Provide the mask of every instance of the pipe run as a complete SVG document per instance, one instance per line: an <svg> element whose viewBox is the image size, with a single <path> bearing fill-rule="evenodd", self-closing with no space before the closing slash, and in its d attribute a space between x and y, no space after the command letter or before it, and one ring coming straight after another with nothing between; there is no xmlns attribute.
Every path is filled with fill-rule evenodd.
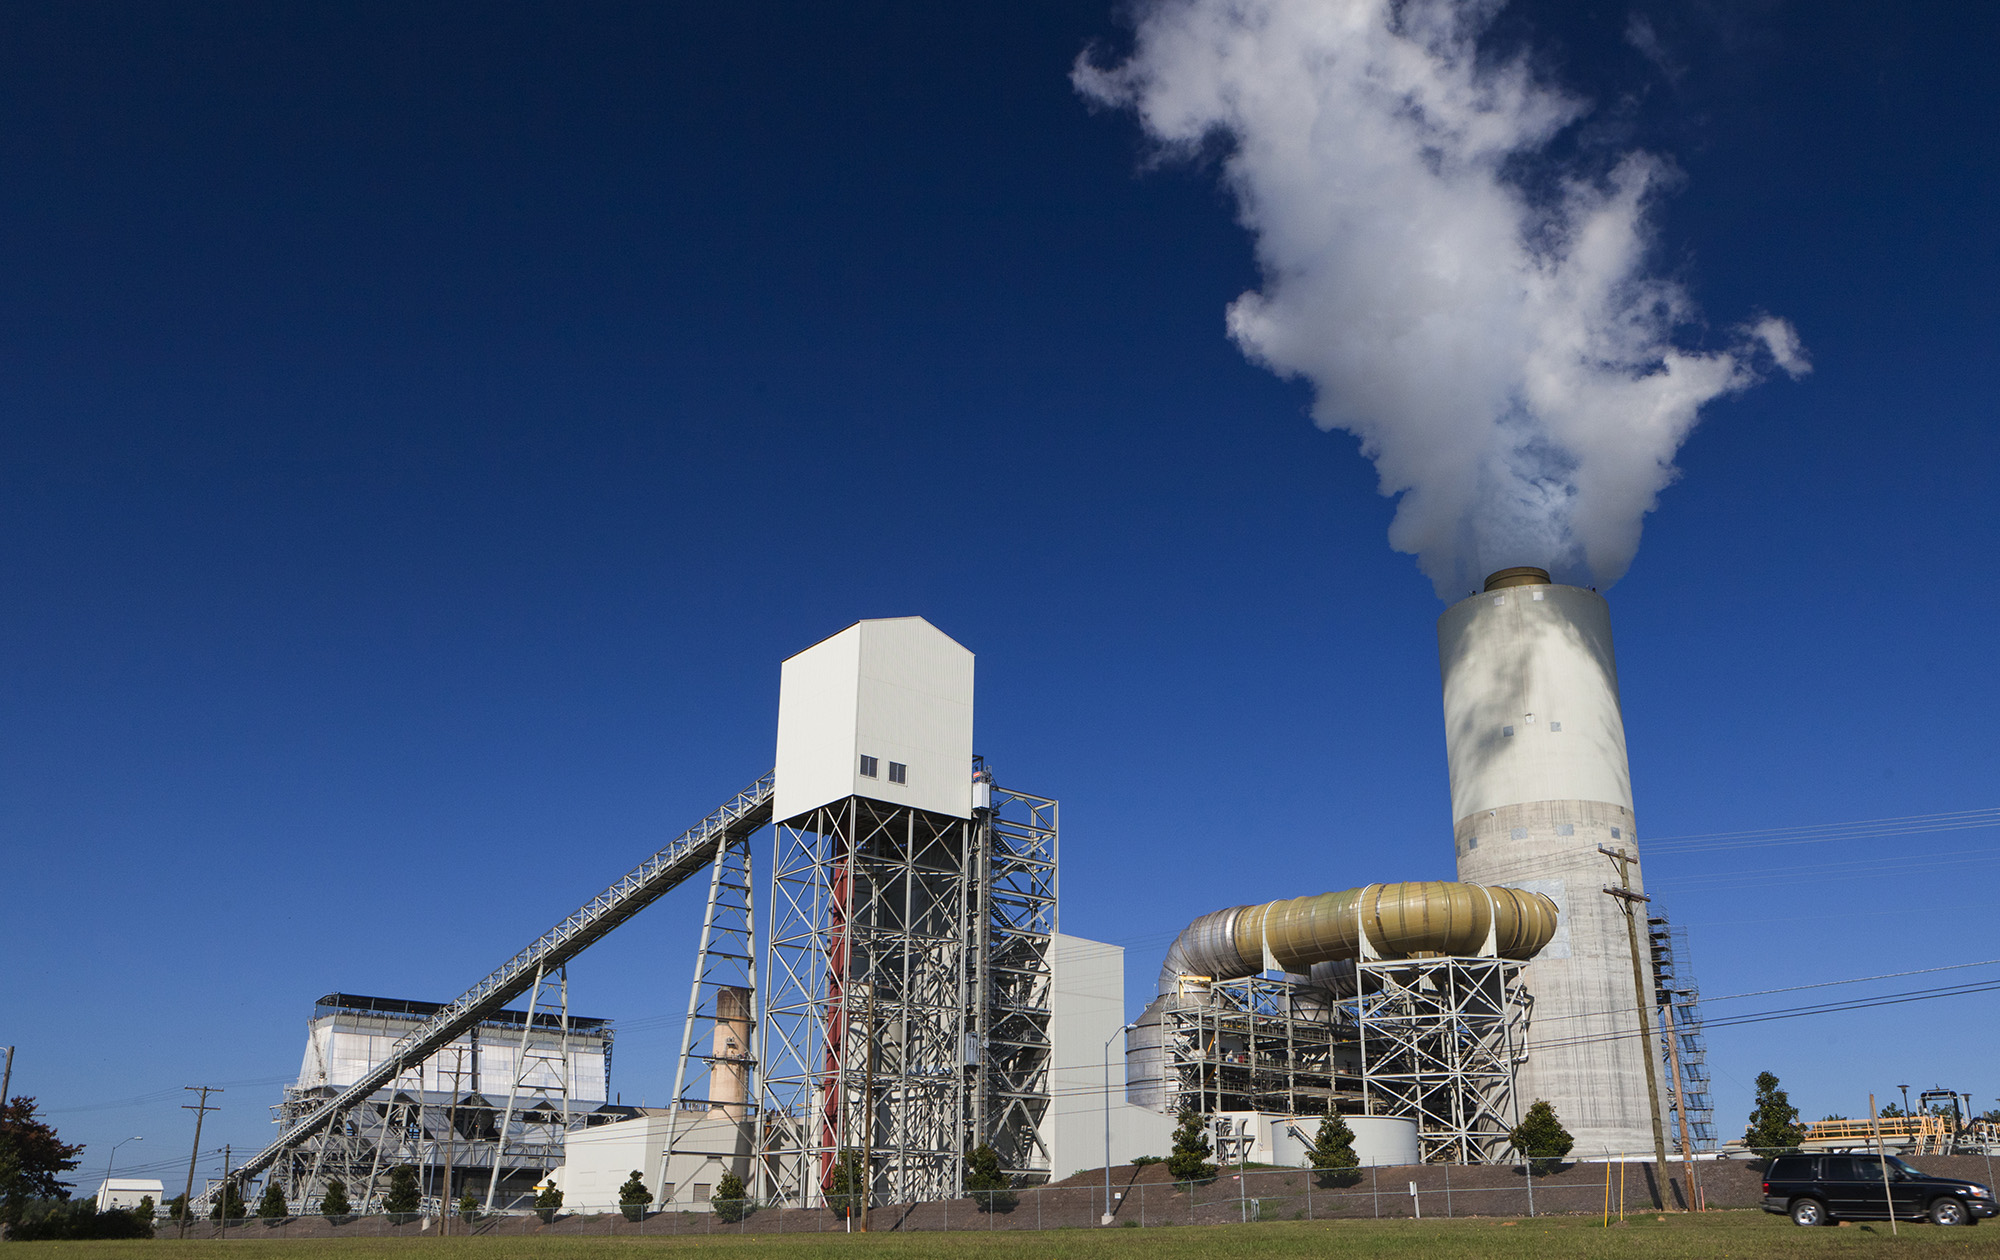
<svg viewBox="0 0 2000 1260"><path fill-rule="evenodd" d="M1435 881L1384 884L1226 909L1200 916L1184 928L1168 951L1159 978L1158 993L1171 994L1182 976L1201 976L1213 980L1240 978L1273 969L1320 979L1314 968L1366 958L1394 959L1446 955L1481 955L1527 960L1550 942L1558 926L1558 908L1548 896L1515 888Z"/></svg>

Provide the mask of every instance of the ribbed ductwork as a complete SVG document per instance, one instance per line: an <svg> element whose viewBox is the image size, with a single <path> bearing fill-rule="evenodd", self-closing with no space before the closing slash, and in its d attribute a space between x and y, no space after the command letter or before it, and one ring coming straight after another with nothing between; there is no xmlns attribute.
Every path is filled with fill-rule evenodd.
<svg viewBox="0 0 2000 1260"><path fill-rule="evenodd" d="M1189 923L1169 949L1159 977L1159 993L1171 992L1181 976L1198 975L1217 981L1258 974L1272 964L1290 974L1311 975L1317 965L1361 958L1364 934L1374 956L1391 959L1435 955L1479 955L1491 950L1500 957L1526 961L1548 943L1557 928L1558 911L1550 897L1520 889L1435 881L1375 885L1212 912Z"/></svg>
<svg viewBox="0 0 2000 1260"><path fill-rule="evenodd" d="M1127 1098L1134 1104L1158 1110L1166 1106L1161 1017L1169 1002L1206 1002L1206 996L1176 994L1182 977L1197 976L1213 981L1256 975L1274 965L1304 982L1302 988L1337 997L1352 996L1358 983L1354 962L1365 954L1387 959L1440 955L1492 955L1524 962L1548 944L1558 927L1558 907L1548 896L1515 888L1434 881L1385 884L1215 911L1193 920L1169 947L1159 978L1158 995L1136 1022L1127 1039Z"/></svg>

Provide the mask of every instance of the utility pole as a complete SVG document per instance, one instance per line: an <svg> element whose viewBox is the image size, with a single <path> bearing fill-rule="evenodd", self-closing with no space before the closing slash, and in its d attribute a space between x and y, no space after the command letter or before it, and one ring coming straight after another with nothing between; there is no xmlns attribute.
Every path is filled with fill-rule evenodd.
<svg viewBox="0 0 2000 1260"><path fill-rule="evenodd" d="M872 952L870 962L870 981L867 1017L866 1066L863 1089L863 1179L860 1230L865 1234L869 1228L869 1214L872 1203L873 1145L875 1129L873 1086L876 1069L876 1046L878 1038L876 1024L876 987Z"/></svg>
<svg viewBox="0 0 2000 1260"><path fill-rule="evenodd" d="M226 1232L230 1215L227 1198L230 1191L229 1179L231 1160L231 1146L226 1142L224 1149L224 1173L218 1198L218 1219L221 1231L221 1237L227 1238Z"/></svg>
<svg viewBox="0 0 2000 1260"><path fill-rule="evenodd" d="M183 1208L180 1225L180 1237L185 1238L192 1211L192 1184L199 1152L200 1135L207 1110L220 1110L207 1104L209 1094L226 1092L218 1088L205 1086L198 1087L190 1086L183 1089L190 1091L200 1091L199 1105L183 1105L182 1109L194 1111L197 1117L193 1144L182 1203Z"/></svg>
<svg viewBox="0 0 2000 1260"><path fill-rule="evenodd" d="M1673 1012L1673 992L1669 991L1665 1002L1661 1006L1664 1034L1669 1047L1673 1103L1678 1121L1680 1143L1684 1173L1684 1185L1688 1210L1699 1210L1700 1206L1691 1151L1691 1141L1682 1082L1682 1072Z"/></svg>
<svg viewBox="0 0 2000 1260"><path fill-rule="evenodd" d="M4 1070L0 1072L0 1107L4 1107L9 1101L8 1091L11 1086L11 1073L15 1051L15 1047L10 1045L5 1048L5 1063Z"/></svg>
<svg viewBox="0 0 2000 1260"><path fill-rule="evenodd" d="M1656 1061L1657 1054L1647 1010L1652 987L1646 981L1646 969L1642 963L1636 917L1636 905L1649 902L1649 896L1631 891L1629 869L1632 856L1621 849L1612 849L1600 845L1597 850L1612 860L1618 872L1620 887L1605 886L1602 891L1618 900L1626 918L1635 986L1635 1003L1639 1021L1658 1176L1664 1176L1666 1165L1664 1128L1660 1111ZM1662 1193L1660 1206L1665 1206Z"/></svg>
<svg viewBox="0 0 2000 1260"><path fill-rule="evenodd" d="M464 1070L464 1048L457 1048L457 1064L452 1073L452 1092L445 1111L447 1115L445 1156L441 1172L441 1206L439 1222L440 1237L448 1235L452 1208L451 1192L452 1184L452 1160L455 1153L456 1128L455 1123L456 1103Z"/></svg>

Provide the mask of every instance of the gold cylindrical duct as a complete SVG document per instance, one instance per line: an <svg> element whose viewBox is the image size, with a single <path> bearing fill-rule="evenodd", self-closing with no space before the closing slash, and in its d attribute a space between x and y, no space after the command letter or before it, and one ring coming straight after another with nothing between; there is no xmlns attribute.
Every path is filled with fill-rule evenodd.
<svg viewBox="0 0 2000 1260"><path fill-rule="evenodd" d="M1495 955L1526 961L1551 941L1558 925L1558 910L1550 897L1518 889L1439 881L1382 884L1284 900L1210 914L1190 925L1169 953L1161 984L1168 985L1182 968L1199 967L1198 973L1220 980L1264 971L1267 957L1288 972L1308 975L1315 964L1360 958L1366 952L1388 959L1443 955L1476 955L1485 953L1490 932Z"/></svg>

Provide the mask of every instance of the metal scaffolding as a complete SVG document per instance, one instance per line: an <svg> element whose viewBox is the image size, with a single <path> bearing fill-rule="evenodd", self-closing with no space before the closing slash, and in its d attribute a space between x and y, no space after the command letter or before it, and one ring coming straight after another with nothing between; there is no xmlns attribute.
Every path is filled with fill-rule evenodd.
<svg viewBox="0 0 2000 1260"><path fill-rule="evenodd" d="M488 1206L516 1206L563 1160L565 1134L589 1118L572 1095L572 1055L602 1055L609 1064L611 1029L604 1019L571 1019L564 975L558 970L537 979L528 1011L499 1011L423 1062L411 1063L365 1101L348 1106L338 1123L313 1128L303 1140L287 1146L269 1168L291 1202L314 1205L336 1179L361 1211L378 1208L390 1172L400 1164L417 1168L427 1211L460 1193L483 1195ZM418 1024L439 1004L336 994L320 999L307 1070L273 1110L275 1123L288 1130L299 1128L344 1091L324 1082L337 1074L337 1066L324 1061L324 1047L338 1039L380 1037L397 1023ZM483 1078L495 1063L505 1065L506 1094L488 1089L500 1082Z"/></svg>
<svg viewBox="0 0 2000 1260"><path fill-rule="evenodd" d="M1648 935L1653 963L1656 1005L1661 1011L1659 1052L1669 1074L1678 1066L1679 1090L1667 1090L1669 1145L1680 1151L1680 1112L1683 1107L1691 1152L1715 1150L1716 1143L1709 1071L1706 1066L1706 1048L1698 986L1694 978L1686 927L1673 927L1663 913L1648 918Z"/></svg>
<svg viewBox="0 0 2000 1260"><path fill-rule="evenodd" d="M968 821L851 796L776 826L764 1010L759 1196L807 1206L822 1202L843 1152L858 1156L872 1202L912 1202L956 1197L962 1191L966 1150L990 1143L1012 1173L1046 1177L1050 1162L1039 1131L1049 1108L1050 939L1056 928L1057 803L1045 798L995 789Z"/></svg>
<svg viewBox="0 0 2000 1260"><path fill-rule="evenodd" d="M1046 1178L1052 1168L1042 1131L1050 1106L1052 988L1051 941L1058 928L1058 802L994 786L989 805L974 810L971 919L979 936L972 951L973 972L970 993L972 1082L968 1131L997 1152L1003 1172L1033 1181ZM990 784L990 773L976 763L975 782Z"/></svg>
<svg viewBox="0 0 2000 1260"><path fill-rule="evenodd" d="M1515 1082L1530 1002L1520 978L1521 963L1501 958L1448 956L1391 960L1365 959L1355 963L1359 993L1353 1001L1366 1114L1410 1117L1417 1121L1420 1151L1425 1162L1480 1163L1506 1159L1509 1132L1518 1122Z"/></svg>
<svg viewBox="0 0 2000 1260"><path fill-rule="evenodd" d="M1191 1110L1203 1115L1248 1111L1302 1116L1324 1114L1330 1103L1350 1113L1363 1109L1353 1012L1331 1005L1325 997L1288 980L1251 977L1211 984L1198 977L1186 977L1163 1013L1163 1040L1172 1066L1166 1101L1171 1114Z"/></svg>

